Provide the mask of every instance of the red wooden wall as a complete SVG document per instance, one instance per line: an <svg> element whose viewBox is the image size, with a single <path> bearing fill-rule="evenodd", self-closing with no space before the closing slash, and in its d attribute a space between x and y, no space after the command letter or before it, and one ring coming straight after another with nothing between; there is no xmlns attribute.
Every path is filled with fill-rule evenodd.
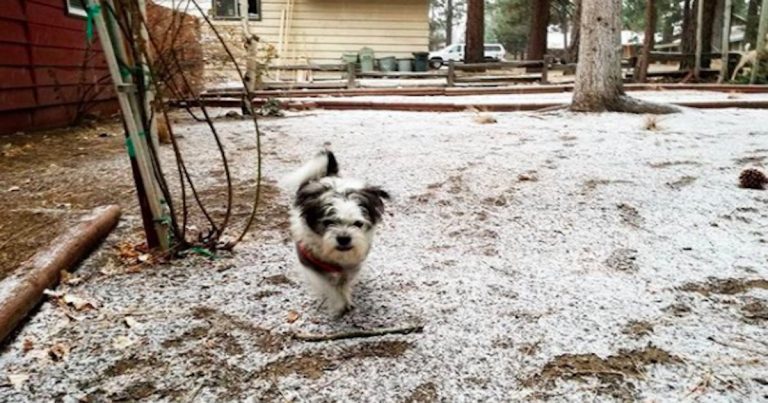
<svg viewBox="0 0 768 403"><path fill-rule="evenodd" d="M84 18L67 14L65 0L0 0L0 134L65 126L73 123L83 112L96 115L117 112L117 106L111 81L97 38L88 46L85 35L86 22Z"/></svg>

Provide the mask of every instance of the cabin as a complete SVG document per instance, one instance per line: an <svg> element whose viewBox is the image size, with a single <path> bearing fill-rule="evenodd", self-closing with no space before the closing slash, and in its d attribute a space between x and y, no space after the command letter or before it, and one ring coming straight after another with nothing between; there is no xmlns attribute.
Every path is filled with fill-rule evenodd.
<svg viewBox="0 0 768 403"><path fill-rule="evenodd" d="M413 57L412 52L427 52L429 47L429 0L248 0L248 17L250 30L265 42L274 45L279 57L273 64L321 64L340 63L344 54L357 52L364 47L373 49L376 58L391 56L400 58ZM207 12L216 29L220 33L237 57L240 64L244 66L243 32L238 0L212 0ZM203 27L203 36L206 64L206 79L210 81L236 80L235 68L230 63L226 63L226 55L217 39L208 27Z"/></svg>
<svg viewBox="0 0 768 403"><path fill-rule="evenodd" d="M102 115L115 113L118 108L108 69L97 39L90 41L86 38L86 13L83 0L1 0L0 5L0 97L0 134L45 129L71 125L90 115Z"/></svg>

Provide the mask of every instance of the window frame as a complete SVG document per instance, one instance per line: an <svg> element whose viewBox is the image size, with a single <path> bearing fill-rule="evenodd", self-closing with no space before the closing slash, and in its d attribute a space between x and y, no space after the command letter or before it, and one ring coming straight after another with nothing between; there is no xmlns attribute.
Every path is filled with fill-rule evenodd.
<svg viewBox="0 0 768 403"><path fill-rule="evenodd" d="M87 0L82 0L82 4L83 4L82 8L72 4L72 0L64 0L65 4L66 10L67 15L72 17L87 18L87 9L86 11L87 4Z"/></svg>
<svg viewBox="0 0 768 403"><path fill-rule="evenodd" d="M212 0L212 16L214 20L233 21L241 20L243 18L239 15L240 11L239 4L240 0L233 0L237 5L237 16L222 16L218 14L217 5L221 0ZM254 14L249 12L249 21L261 21L262 17L262 0L256 0L257 4L258 12Z"/></svg>

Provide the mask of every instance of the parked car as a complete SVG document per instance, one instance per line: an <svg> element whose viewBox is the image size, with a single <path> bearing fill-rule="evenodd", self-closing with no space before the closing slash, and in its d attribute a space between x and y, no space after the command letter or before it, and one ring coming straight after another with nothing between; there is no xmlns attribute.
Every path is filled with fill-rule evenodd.
<svg viewBox="0 0 768 403"><path fill-rule="evenodd" d="M464 62L465 44L454 44L437 51L430 52L429 56L430 62L430 66L435 69L439 68L448 61ZM484 56L486 61L503 61L506 54L505 48L500 44L485 44L484 49Z"/></svg>

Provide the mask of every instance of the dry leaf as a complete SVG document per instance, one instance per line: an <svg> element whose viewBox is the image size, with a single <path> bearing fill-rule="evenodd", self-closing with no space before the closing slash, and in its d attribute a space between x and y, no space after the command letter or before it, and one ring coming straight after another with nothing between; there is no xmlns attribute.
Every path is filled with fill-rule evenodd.
<svg viewBox="0 0 768 403"><path fill-rule="evenodd" d="M288 312L287 319L288 323L293 323L299 319L300 315L299 313L293 310L292 310Z"/></svg>
<svg viewBox="0 0 768 403"><path fill-rule="evenodd" d="M135 342L136 341L126 336L117 336L113 341L113 347L121 350L126 348L134 344Z"/></svg>
<svg viewBox="0 0 768 403"><path fill-rule="evenodd" d="M22 390L21 389L23 385L30 377L28 374L9 374L7 377L9 382L13 387L16 391Z"/></svg>
<svg viewBox="0 0 768 403"><path fill-rule="evenodd" d="M64 292L60 291L56 291L49 289L47 289L42 293L46 296L54 298L61 298L64 294Z"/></svg>
<svg viewBox="0 0 768 403"><path fill-rule="evenodd" d="M136 320L131 317L125 317L124 320L125 325L129 328L134 328L138 326L139 324Z"/></svg>
<svg viewBox="0 0 768 403"><path fill-rule="evenodd" d="M22 349L23 352L26 353L30 351L34 348L34 343L30 338L29 340L28 338L23 340Z"/></svg>
<svg viewBox="0 0 768 403"><path fill-rule="evenodd" d="M98 308L98 303L92 300L90 300L73 295L69 294L65 294L63 297L63 302L74 307L78 311L86 309L94 309Z"/></svg>
<svg viewBox="0 0 768 403"><path fill-rule="evenodd" d="M495 117L489 114L485 113L480 113L474 117L474 121L477 123L482 124L493 124L497 123L497 121Z"/></svg>
<svg viewBox="0 0 768 403"><path fill-rule="evenodd" d="M71 349L67 344L61 343L57 343L51 347L48 352L50 357L55 361L60 361L66 358L69 353Z"/></svg>
<svg viewBox="0 0 768 403"><path fill-rule="evenodd" d="M9 192L17 192L21 190L22 189L18 186L13 186L8 189Z"/></svg>

